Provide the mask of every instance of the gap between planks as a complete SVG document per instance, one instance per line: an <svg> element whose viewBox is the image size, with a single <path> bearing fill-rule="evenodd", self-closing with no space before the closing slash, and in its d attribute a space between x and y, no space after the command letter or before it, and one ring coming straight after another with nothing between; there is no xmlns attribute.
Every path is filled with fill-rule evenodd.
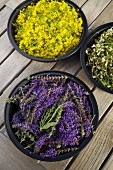
<svg viewBox="0 0 113 170"><path fill-rule="evenodd" d="M8 1L9 0L0 0L0 9L2 9Z"/></svg>
<svg viewBox="0 0 113 170"><path fill-rule="evenodd" d="M52 170L53 167L55 169L56 166L58 168L57 164L58 162L53 163L55 162L51 163L45 162L40 162L41 165L44 165L42 166L46 168L47 166L48 170ZM69 165L73 164L71 165L75 164L73 163L74 159L76 162L75 158L75 156L72 161L72 158L71 158L67 160L61 161L59 162L60 166L63 166L65 163L65 167L68 163L69 164L67 168L64 170L68 170L69 169ZM104 122L105 120L107 115L108 116L111 112L112 114L113 109L113 105L112 104L107 112L106 116L104 117L103 120ZM7 134L5 128L4 128L0 131L6 136L7 136ZM99 124L99 128L101 125L101 130L103 125L102 126L103 122L102 122L102 124ZM96 139L98 142L99 139L98 138L98 134ZM93 140L95 144L95 140L92 139L91 142ZM78 156L78 158L80 154L81 156L81 152ZM90 144L87 145L90 147ZM89 151L86 152L90 152L90 148ZM97 134L98 129L96 132ZM111 148L110 146L109 151ZM93 148L96 149L96 148L97 147ZM103 148L106 149L106 147ZM113 138L112 141L113 143ZM111 118L110 120L112 120ZM79 170L78 168L77 170ZM93 144L92 145L93 147ZM83 154L83 151L82 152Z"/></svg>
<svg viewBox="0 0 113 170"><path fill-rule="evenodd" d="M11 141L0 132L0 147L1 145L0 150L0 169L3 170L16 170L14 169L19 170L46 170L46 168L45 168L41 165L36 162L37 161L27 156L21 152L15 147Z"/></svg>
<svg viewBox="0 0 113 170"><path fill-rule="evenodd" d="M112 152L104 165L100 170L113 170L113 150L112 148Z"/></svg>
<svg viewBox="0 0 113 170"><path fill-rule="evenodd" d="M5 87L7 87L11 83L12 80L14 80L15 77L13 73L13 78L11 78L11 82L9 77L8 78L6 77L6 81L5 82L3 82L3 84L1 84L1 88L3 88L0 90L2 94L4 89L5 90ZM84 7L86 4L90 2L91 3L91 1L89 0L89 1L87 1L87 3L85 3L85 5L83 6L83 11L85 11L86 10L86 7ZM3 71L5 70L2 67ZM16 76L18 73L16 73ZM7 60L4 60L7 61ZM1 74L2 74L2 71ZM97 1L98 2L98 1ZM97 5L97 4L96 4ZM105 5L105 4L104 4ZM99 8L100 9L100 8ZM4 66L4 65L3 65ZM6 65L5 65L6 66ZM4 86L5 86L5 87Z"/></svg>
<svg viewBox="0 0 113 170"><path fill-rule="evenodd" d="M7 26L7 22L12 11L12 9L6 6L6 7L3 8L0 12L0 38L1 36L4 32L5 29L6 31Z"/></svg>
<svg viewBox="0 0 113 170"><path fill-rule="evenodd" d="M40 162L44 167L48 167L48 169L50 170L49 167L50 165L52 165L54 168L55 169L55 167L57 168L57 163L51 163L51 164L47 163L47 162ZM60 166L60 169L64 168L64 166L67 166L67 165L71 159L70 160L64 160L64 161L59 162L60 165L59 166ZM86 84L88 84L88 85L90 88L93 88L93 84L89 81L89 79L85 76L83 77ZM77 77L79 77L79 78L82 77L82 75L84 71L82 69L77 76ZM4 128L1 130L7 136L6 131L4 131L5 129ZM19 79L20 80L20 79ZM3 131L4 131L4 132ZM46 164L46 165L45 165ZM48 165L47 164L48 164Z"/></svg>
<svg viewBox="0 0 113 170"><path fill-rule="evenodd" d="M90 27L91 30L100 25L106 23L106 21L111 22L113 18L112 17L111 13L113 13L113 7L112 9L113 3L112 1L107 7L106 9L105 7L105 9L93 23ZM102 97L100 92L99 94L97 90L96 96L94 97L98 98L98 96L100 96L97 102L97 103L101 101L101 105L99 107L101 110L102 106L103 95ZM102 108L100 117L101 118L103 114L102 115L103 111L102 113L103 109ZM104 103L105 103L104 107L107 107L105 106L107 102L105 99ZM111 103L113 100L113 96L111 99ZM109 95L111 98L112 93L111 95ZM109 13L109 17L108 15Z"/></svg>
<svg viewBox="0 0 113 170"><path fill-rule="evenodd" d="M103 162L104 161L111 150L113 145L113 132L112 134L113 128L113 105L112 107L107 114L101 123L98 127L94 136L90 143L85 147L83 151L81 151L77 158L75 160L70 167L69 170L75 170L73 169L80 170L95 170L99 169L99 168ZM88 156L85 156L86 155Z"/></svg>

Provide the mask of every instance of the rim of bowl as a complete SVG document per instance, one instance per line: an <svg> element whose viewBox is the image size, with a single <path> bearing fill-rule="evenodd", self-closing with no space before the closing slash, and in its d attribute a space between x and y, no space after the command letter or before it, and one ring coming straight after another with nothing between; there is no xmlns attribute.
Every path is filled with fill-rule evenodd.
<svg viewBox="0 0 113 170"><path fill-rule="evenodd" d="M73 47L72 50L71 50L65 54L61 56L59 56L55 58L47 58L35 57L26 53L19 48L14 39L12 33L12 24L14 20L18 14L21 9L25 6L29 5L32 2L37 2L40 0L32 0L28 1L25 1L20 4L14 9L9 18L7 26L7 31L9 39L14 48L22 55L32 60L43 62L53 62L68 58L69 57L79 50L79 49L82 45L86 37L88 31L88 27L86 18L83 12L80 7L73 2L68 0L66 0L64 1L70 5L75 8L81 17L83 21L83 30L81 38L78 44L76 45L78 46Z"/></svg>
<svg viewBox="0 0 113 170"><path fill-rule="evenodd" d="M113 90L110 89L104 86L98 82L97 83L96 79L93 78L90 72L90 69L86 66L87 56L85 53L85 52L87 48L90 43L92 44L94 41L94 39L101 35L102 33L103 32L112 27L113 27L113 22L111 22L101 25L93 30L88 36L84 42L81 48L80 53L80 60L82 67L90 80L98 87L103 90L109 93L113 94Z"/></svg>
<svg viewBox="0 0 113 170"><path fill-rule="evenodd" d="M70 152L59 155L55 157L46 158L42 158L39 154L31 152L27 149L24 149L24 148L19 142L13 132L10 122L10 110L11 104L6 103L5 108L5 115L4 113L5 125L6 129L9 136L14 145L22 152L27 155L35 159L43 161L48 161L50 162L64 160L71 157L76 155L89 143L93 136L93 133L92 133L82 142L77 150ZM30 75L30 77L34 76L53 75L64 75L66 76L73 81L74 81L78 84L82 86L85 90L85 91L89 93L89 98L88 98L90 101L93 113L94 116L95 114L93 121L93 130L95 131L97 127L98 123L98 116L99 118L98 112L98 108L96 100L94 96L87 85L79 79L76 77L68 73L60 71L56 71L46 70L47 71L43 71ZM18 88L28 82L28 81L26 78L21 81L15 87L11 92L9 96L9 97L13 96L18 92Z"/></svg>

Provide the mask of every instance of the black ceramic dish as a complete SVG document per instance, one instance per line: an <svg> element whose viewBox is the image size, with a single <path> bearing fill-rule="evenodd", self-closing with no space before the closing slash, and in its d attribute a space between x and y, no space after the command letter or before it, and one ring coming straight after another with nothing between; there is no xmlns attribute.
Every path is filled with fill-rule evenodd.
<svg viewBox="0 0 113 170"><path fill-rule="evenodd" d="M25 148L20 144L15 135L10 123L12 119L13 114L17 111L17 106L13 104L10 104L6 103L5 110L5 124L7 132L10 138L16 147L25 154L35 159L45 161L58 161L66 159L76 155L87 145L92 138L93 136L93 134L89 134L91 135L87 138L80 144L79 149L75 150L77 151L70 152L63 154L60 155L55 157L56 158L42 158L39 154L33 153L29 153L31 152L27 149L23 149ZM77 78L76 77L64 72L56 71L42 71L44 72L39 72L32 75L29 77L33 76L50 75L54 76L55 75L64 75L68 77L70 79L74 81L78 84L82 86L85 90L85 91L89 93L89 98L88 98L90 103L91 103L92 112L92 116L94 116L93 122L94 131L96 130L98 122L98 109L96 101L92 93L89 89L82 81ZM9 96L10 97L15 95L16 94L17 94L19 87L27 83L29 81L26 79L24 79L15 87Z"/></svg>
<svg viewBox="0 0 113 170"><path fill-rule="evenodd" d="M80 42L79 41L78 45L71 50L65 54L61 56L59 56L55 58L41 58L32 56L26 53L19 48L16 43L14 37L14 27L12 23L14 23L16 18L19 13L20 10L26 6L27 6L33 2L35 3L39 1L40 0L28 0L30 1L25 1L23 2L15 8L10 17L8 22L7 29L9 39L14 48L21 54L26 57L33 60L44 62L54 62L54 61L63 59L67 58L75 53L81 46L84 41L87 34L88 27L87 25L87 21L85 16L81 9L74 3L68 0L65 0L65 2L69 4L75 8L77 10L83 21L83 31Z"/></svg>
<svg viewBox="0 0 113 170"><path fill-rule="evenodd" d="M113 90L110 89L104 86L98 82L97 83L96 79L92 78L91 69L89 66L86 66L86 61L87 63L88 57L86 53L85 54L86 49L92 45L93 45L95 39L99 37L102 33L104 31L108 31L106 30L112 27L113 27L113 22L112 22L110 23L109 23L102 25L98 27L92 32L91 32L85 41L81 49L80 54L80 59L82 66L86 73L88 77L95 85L103 90L108 92L109 93L113 94Z"/></svg>

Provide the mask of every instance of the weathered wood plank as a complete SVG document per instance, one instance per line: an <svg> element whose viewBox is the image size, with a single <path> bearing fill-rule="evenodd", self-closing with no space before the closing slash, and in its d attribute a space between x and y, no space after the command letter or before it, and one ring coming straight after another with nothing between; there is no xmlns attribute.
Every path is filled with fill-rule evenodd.
<svg viewBox="0 0 113 170"><path fill-rule="evenodd" d="M65 71L72 74L75 74L77 70L81 67L79 58L79 54L78 53L74 55L73 56L66 59L58 62L54 67L53 69L56 70Z"/></svg>
<svg viewBox="0 0 113 170"><path fill-rule="evenodd" d="M22 2L25 0L9 0L6 4L6 6L11 7L9 8L13 9ZM77 0L71 0L74 2L80 7L88 0L81 0L83 1Z"/></svg>
<svg viewBox="0 0 113 170"><path fill-rule="evenodd" d="M113 95L111 96L110 94L100 90L101 89L96 88L94 92L94 94L96 98L99 108L99 117L100 119L108 107L112 103L113 99ZM50 164L47 162L41 162L41 164L49 170L55 169L56 170L55 168L58 168L57 165L58 162L53 162L55 163ZM66 167L66 163L67 164L73 159L71 158L64 161L61 161L61 163L59 163L59 170L61 170L65 168ZM84 155L85 158L86 156L86 155L83 151ZM91 87L93 87L93 85L88 86ZM87 83L87 79L86 82L84 83ZM105 107L103 106L106 105ZM73 170L75 169L70 169ZM77 169L79 170L79 168ZM80 76L80 73L79 74Z"/></svg>
<svg viewBox="0 0 113 170"><path fill-rule="evenodd" d="M41 160L40 164L45 168L48 170L64 170L66 166L67 165L68 165L72 158L69 158L71 159L67 159L62 161L57 162L59 161L55 162L50 162L52 163L48 162L42 162Z"/></svg>
<svg viewBox="0 0 113 170"><path fill-rule="evenodd" d="M76 55L76 58L73 62L73 65L71 65L69 64L71 59L66 60L69 61L65 63L65 67L64 68L61 61L57 67L57 71L58 70L66 71L65 70L70 73L73 74L77 71L80 66L80 64L79 64L80 62L77 62L76 59L78 59L79 61L79 59ZM40 162L43 166L49 168L47 169L52 170L54 166L54 170L58 170L57 163L58 165L58 162L52 162L51 164L47 162ZM59 162L59 166L59 170L62 169L60 170L64 169L69 162L70 160L71 162L71 157L70 159L62 161ZM1 104L4 109L4 101L5 101L7 100L3 98L5 97L1 98L0 102L0 106ZM12 82L15 84L17 83L17 80L19 82L21 78L20 79L20 75L18 79L16 79L16 83ZM28 66L27 69L28 70L30 71L30 75L31 73L31 72L29 68L29 67L31 68L33 67ZM1 131L6 135L6 131L5 130ZM4 96L6 91L7 91L7 89L4 93ZM54 69L56 70L55 66ZM29 72L27 71L26 71L27 73ZM20 74L23 75L23 74L24 73ZM10 90L8 90L8 91L12 91ZM24 75L25 77L25 72ZM61 66L62 64L62 68ZM59 65L59 69L58 68ZM81 75L80 73L79 75ZM34 69L33 70L34 72ZM3 112L3 109L2 110Z"/></svg>
<svg viewBox="0 0 113 170"><path fill-rule="evenodd" d="M97 101L98 104L99 114L100 119L102 117L104 113L113 101L113 94L108 93L98 88L97 87L94 91L94 93L93 93Z"/></svg>
<svg viewBox="0 0 113 170"><path fill-rule="evenodd" d="M113 170L113 152L107 161L102 169L103 170Z"/></svg>
<svg viewBox="0 0 113 170"><path fill-rule="evenodd" d="M104 111L106 111L107 108L109 104L110 105L113 100L113 98L110 99L110 102L108 102L109 98L109 95L111 98L111 95L107 94L105 93L107 92L102 92L103 96L102 94L102 97L100 92L99 94L98 96L98 91L99 91L97 87L94 93L96 98L98 101L97 102L99 102L99 99L100 101L100 106L99 103L97 104L99 105L99 118L101 118L104 113ZM95 26L100 25L100 23L101 21L101 24L106 23L108 20L109 17L109 22L113 21L112 20L112 17L111 13L113 13L108 11L112 11L113 3L111 4L106 8L104 12L102 12L102 13L94 23L95 24L91 25L91 29L92 27L94 30L94 26L97 27ZM78 159L78 163L80 159L81 161L82 156L84 160L87 154L84 152L88 149L84 150L83 150L80 157L78 157L77 161ZM75 161L75 166L72 166L70 170L78 169L79 170L78 166L77 168L75 168L77 164L76 163ZM105 104L105 102L107 106L106 107L106 110L105 108L105 107L103 107ZM101 96L101 101L100 98L99 95ZM106 98L107 98L107 102L106 103ZM104 99L103 103L102 100L102 99ZM80 165L82 161L83 162L82 160L80 163ZM84 166L86 163L85 161ZM97 98L99 97L99 98L98 100ZM96 169L95 167L94 170Z"/></svg>
<svg viewBox="0 0 113 170"><path fill-rule="evenodd" d="M112 148L113 144L113 110L113 106L109 111L106 116L99 126L92 140L86 147L78 156L74 162L71 166L69 170L75 170L73 169L80 170L95 170L99 169L99 168Z"/></svg>
<svg viewBox="0 0 113 170"><path fill-rule="evenodd" d="M63 63L65 62L61 62L60 61L59 65L56 66L58 67L54 67L54 70L57 70L55 69L60 70L65 71L65 70L70 73L73 74L77 71L80 66L80 62L76 61L79 60L78 56L76 56L75 61L74 59L72 65L70 65L70 63L72 59L67 59L67 63L66 61L65 64L64 68L62 64ZM58 170L57 163L59 162L52 162L51 164L46 162L41 162L41 164L45 167L47 166L49 170L52 170L54 166L54 170L56 167L56 170ZM69 160L60 161L59 164L59 170L64 168L66 165L67 164L68 164L71 159L67 159ZM4 97L2 100L1 98L2 104L0 105L4 106L3 102L4 104ZM1 131L6 135L6 131L5 130ZM20 77L19 75L18 81L20 81ZM27 70L30 70L28 67ZM16 81L17 83L17 78ZM25 76L25 73L24 74Z"/></svg>
<svg viewBox="0 0 113 170"><path fill-rule="evenodd" d="M1 65L0 70L1 87L0 90L1 91L3 90L6 85L7 87L7 85L13 78L15 76L30 62L30 60L22 56L17 52L15 50L15 52L11 54L9 58Z"/></svg>
<svg viewBox="0 0 113 170"><path fill-rule="evenodd" d="M83 1L79 0L70 0L72 1L80 7L88 0L81 0Z"/></svg>
<svg viewBox="0 0 113 170"><path fill-rule="evenodd" d="M0 127L0 132L8 138L9 138L9 137L6 131L5 124L1 129Z"/></svg>
<svg viewBox="0 0 113 170"><path fill-rule="evenodd" d="M113 112L113 106L112 109L108 112L107 116L106 120L107 119L112 122L109 122L104 119L104 123L100 124L99 127L101 127L100 129L98 128L94 137L90 143L79 155L76 159L72 166L70 170L74 170L74 167L76 167L76 170L91 170L89 169L93 170L97 169L96 168L94 164L94 167L89 168L88 166L85 166L85 169L84 168L83 169L85 163L85 165L89 163L90 164L93 159L94 159L96 151L100 150L99 151L101 152L101 149L98 148L105 148L102 151L102 153L100 153L97 154L95 159L99 157L99 154L103 155L104 153L104 159L102 159L102 161L99 165L100 167L101 165L101 164L106 157L110 150L111 150L113 142L113 136L112 134L112 139L110 138L112 133L113 127L113 118L112 120L113 115L112 114ZM53 166L54 168L54 170L61 170L59 169L63 170L72 158L65 160L64 161L48 163L49 162L40 162L44 167L50 170L53 170ZM109 142L111 141L112 141L112 145L111 143L110 148L107 146L106 146ZM96 163L96 166L98 166L98 163L101 160L97 160L97 162L93 161ZM106 126L110 130L106 129L102 131L103 127L104 129ZM4 135L7 135L5 130L4 128L2 132L6 134ZM80 168L79 162L80 160L80 165L81 163L83 167ZM93 157L91 159L89 162L89 157ZM109 137L106 135L110 134L110 136ZM86 160L86 155L88 156ZM102 158L101 155L99 159ZM102 140L104 140L103 144L102 141ZM104 134L105 136L103 139ZM105 125L105 127L102 126ZM112 126L112 127L110 126L111 124ZM103 134L103 136L100 135ZM95 143L96 140L96 145ZM82 162L81 160L82 157ZM76 162L77 159L77 164ZM111 116L112 115L112 117L109 116ZM101 140L100 138L101 136ZM107 140L108 142L106 142ZM101 144L102 142L102 146ZM105 146L103 146L104 144ZM58 165L59 163L59 167ZM92 143L94 144L91 144Z"/></svg>
<svg viewBox="0 0 113 170"><path fill-rule="evenodd" d="M65 61L64 62L65 64ZM4 84L5 84L5 83L4 82Z"/></svg>
<svg viewBox="0 0 113 170"><path fill-rule="evenodd" d="M6 29L7 25L8 19L12 11L13 10L8 7L4 7L6 8L2 8L4 9L0 11L0 34Z"/></svg>
<svg viewBox="0 0 113 170"><path fill-rule="evenodd" d="M15 9L18 5L24 1L26 0L9 0L6 4L6 6L10 7L11 9Z"/></svg>
<svg viewBox="0 0 113 170"><path fill-rule="evenodd" d="M94 86L94 85L88 78L83 69L81 69L77 75L78 79L79 77L91 90Z"/></svg>
<svg viewBox="0 0 113 170"><path fill-rule="evenodd" d="M0 0L0 9L6 4L8 0Z"/></svg>
<svg viewBox="0 0 113 170"><path fill-rule="evenodd" d="M7 60L5 60L2 64L0 68L0 80L1 78L0 85L0 93L2 93L2 92L7 85L13 80L16 75L17 77L17 75L30 61L29 59L24 57L17 52L16 51L10 55Z"/></svg>
<svg viewBox="0 0 113 170"><path fill-rule="evenodd" d="M7 33L6 31L0 38L0 63L3 61L12 50L13 48L8 38Z"/></svg>
<svg viewBox="0 0 113 170"><path fill-rule="evenodd" d="M30 65L18 76L4 92L0 98L0 125L3 123L4 119L4 111L5 103L8 97L8 96L13 88L15 87L17 83L18 83L23 79L29 75L39 71L42 71L44 69L48 70L52 68L55 63L51 62L53 63L44 63L40 62L32 61ZM17 57L16 55L13 56ZM22 58L21 61L23 61ZM17 63L18 65L18 62ZM11 66L11 63L10 64Z"/></svg>
<svg viewBox="0 0 113 170"><path fill-rule="evenodd" d="M62 165L60 165L58 166L59 163L58 162L56 164L54 164L51 166L52 169L54 169L56 166L58 170L60 170L60 169L58 169L58 168L60 168L60 166L61 166L61 170L66 165L66 162L63 163L62 161ZM50 170L49 168L51 168L49 167L49 164L47 165L47 164L45 164L45 167L48 168ZM89 13L89 16L93 11L91 13ZM89 8L89 5L88 8ZM98 13L99 14L99 13ZM63 65L63 64L62 64ZM57 67L57 66L56 66ZM66 71L66 70L65 70ZM1 104L0 104L1 105ZM86 155L86 154L85 154ZM44 164L43 164L44 165ZM48 166L48 167L47 167Z"/></svg>
<svg viewBox="0 0 113 170"><path fill-rule="evenodd" d="M82 9L84 12L86 16L88 21L89 21L88 24L88 25L91 24L102 11L110 1L111 0L109 0L106 2L104 2L105 0L100 1L96 0L89 0L83 5ZM57 63L55 67L55 68L59 68L58 69L62 67L62 71L63 70L65 69L66 71L64 64L65 66L65 59L61 64L60 66L60 63ZM91 13L91 10L94 11L96 11L96 14L95 15L91 14L94 12ZM73 57L71 63L73 66L74 59ZM90 9L89 11L89 7L90 5ZM90 16L94 15L93 16L93 17Z"/></svg>
<svg viewBox="0 0 113 170"><path fill-rule="evenodd" d="M99 110L99 119L103 116L108 107L110 106L113 101L113 95L101 90L102 89L97 88L93 91L95 92L93 92L97 102ZM82 76L84 81L88 86L89 84L89 88L93 88L93 84L90 82L91 83L90 85L87 81L91 81L86 77L85 79L85 74L83 73L84 74L80 74L84 71L82 70L78 73L77 77L81 78L80 77ZM79 170L79 168L77 169ZM85 155L84 156L85 158Z"/></svg>
<svg viewBox="0 0 113 170"><path fill-rule="evenodd" d="M101 25L109 22L113 22L113 1L111 1L111 2L107 7L100 15L92 24L90 28L91 30L92 28L92 30Z"/></svg>
<svg viewBox="0 0 113 170"><path fill-rule="evenodd" d="M88 0L87 3L85 3L82 9L83 11L86 16L88 23L88 25L91 24L102 11L109 3L111 0L106 0L108 1L104 0L100 0L102 1L96 0Z"/></svg>
<svg viewBox="0 0 113 170"><path fill-rule="evenodd" d="M38 169L39 170L44 170L46 169L41 166L41 165L36 163L36 160L33 159L27 156L22 153L13 145L11 141L2 134L0 132L0 169L3 170L30 170L34 169L34 170Z"/></svg>

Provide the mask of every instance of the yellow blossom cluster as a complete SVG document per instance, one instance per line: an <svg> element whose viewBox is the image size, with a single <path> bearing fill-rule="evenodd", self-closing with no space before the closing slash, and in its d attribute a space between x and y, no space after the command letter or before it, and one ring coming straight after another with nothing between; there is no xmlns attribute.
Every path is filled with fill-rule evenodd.
<svg viewBox="0 0 113 170"><path fill-rule="evenodd" d="M82 33L83 28L82 23L83 23L82 19L79 15L75 8L67 4L64 0L60 1L56 0L41 0L36 3L32 3L26 7L25 7L21 10L20 11L14 24L15 30L15 38L17 45L18 43L19 48L28 54L36 57L51 58L55 58L64 54L74 47L79 43Z"/></svg>

